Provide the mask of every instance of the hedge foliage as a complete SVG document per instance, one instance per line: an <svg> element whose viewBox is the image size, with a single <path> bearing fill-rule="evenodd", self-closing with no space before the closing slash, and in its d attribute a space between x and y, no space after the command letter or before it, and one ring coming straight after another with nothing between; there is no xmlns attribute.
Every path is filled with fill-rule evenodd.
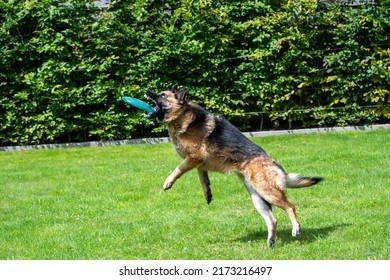
<svg viewBox="0 0 390 280"><path fill-rule="evenodd" d="M172 1L148 0L113 0L108 8L97 7L93 1L7 0L0 3L0 145L34 144L94 140L106 140L154 136L165 134L161 126L143 118L142 113L121 102L121 95L142 98L144 90L148 87L157 91L171 87L173 83L190 87L190 98L213 112L224 115L243 130L256 130L260 128L297 127L361 124L388 121L390 117L389 101L390 83L390 0L377 1L379 5L347 6L341 3L326 4L311 0L271 1L180 0Z"/></svg>

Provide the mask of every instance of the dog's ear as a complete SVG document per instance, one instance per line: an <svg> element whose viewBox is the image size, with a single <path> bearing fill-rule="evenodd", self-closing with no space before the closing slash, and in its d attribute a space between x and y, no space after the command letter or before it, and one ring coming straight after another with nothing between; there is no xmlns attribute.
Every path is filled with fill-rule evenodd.
<svg viewBox="0 0 390 280"><path fill-rule="evenodd" d="M174 93L177 93L178 89L177 90L178 84L176 84L178 83L174 84L171 91Z"/></svg>
<svg viewBox="0 0 390 280"><path fill-rule="evenodd" d="M184 88L179 91L180 92L175 93L176 99L180 102L178 103L183 104L186 99L187 95L188 89L187 87Z"/></svg>

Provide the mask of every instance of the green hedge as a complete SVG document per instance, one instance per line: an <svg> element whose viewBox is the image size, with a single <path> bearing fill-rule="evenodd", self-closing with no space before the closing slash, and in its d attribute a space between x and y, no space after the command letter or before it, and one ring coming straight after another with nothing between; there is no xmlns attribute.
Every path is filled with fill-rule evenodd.
<svg viewBox="0 0 390 280"><path fill-rule="evenodd" d="M299 127L362 124L388 121L390 117L389 101L390 67L390 1L380 1L378 5L367 5L353 8L342 4L320 4L311 0L273 1L227 1L195 0L167 1L151 0L115 1L107 8L99 8L91 1L8 0L0 2L0 145L31 144L133 138L166 134L161 126L143 118L141 112L126 105L119 98L125 95L141 98L146 87L159 91L175 84L190 87L190 97L211 111L224 115L243 130L255 130L260 128Z"/></svg>

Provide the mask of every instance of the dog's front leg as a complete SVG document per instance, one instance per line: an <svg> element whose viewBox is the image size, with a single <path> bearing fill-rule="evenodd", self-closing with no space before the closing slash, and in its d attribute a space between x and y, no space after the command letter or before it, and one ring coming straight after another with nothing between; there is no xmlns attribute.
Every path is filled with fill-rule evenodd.
<svg viewBox="0 0 390 280"><path fill-rule="evenodd" d="M205 197L207 203L210 204L212 200L212 193L210 187L210 182L207 171L200 170L198 167L198 175L203 188L204 193Z"/></svg>
<svg viewBox="0 0 390 280"><path fill-rule="evenodd" d="M200 164L199 161L192 159L187 157L178 167L176 167L174 171L170 174L165 181L163 188L165 190L167 190L171 188L175 181L179 178L185 173L190 170L196 167Z"/></svg>

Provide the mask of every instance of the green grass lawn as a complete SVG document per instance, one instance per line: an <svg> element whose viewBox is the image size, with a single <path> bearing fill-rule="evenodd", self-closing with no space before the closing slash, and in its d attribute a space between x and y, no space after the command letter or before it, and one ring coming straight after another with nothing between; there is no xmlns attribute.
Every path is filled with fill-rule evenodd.
<svg viewBox="0 0 390 280"><path fill-rule="evenodd" d="M390 259L390 168L390 129L374 131L301 135L291 135L251 139L261 146L289 172L326 177L326 181L312 188L288 190L289 200L295 204L302 226L302 234L296 238L291 238L291 226L287 215L280 209L274 208L275 215L279 222L275 249L268 249L266 244L267 232L265 223L253 206L245 188L235 175L210 174L214 200L209 206L205 201L202 190L195 171L185 174L169 191L163 192L162 186L165 179L180 161L169 144L120 146L0 152L0 259L198 259L363 259Z"/></svg>

